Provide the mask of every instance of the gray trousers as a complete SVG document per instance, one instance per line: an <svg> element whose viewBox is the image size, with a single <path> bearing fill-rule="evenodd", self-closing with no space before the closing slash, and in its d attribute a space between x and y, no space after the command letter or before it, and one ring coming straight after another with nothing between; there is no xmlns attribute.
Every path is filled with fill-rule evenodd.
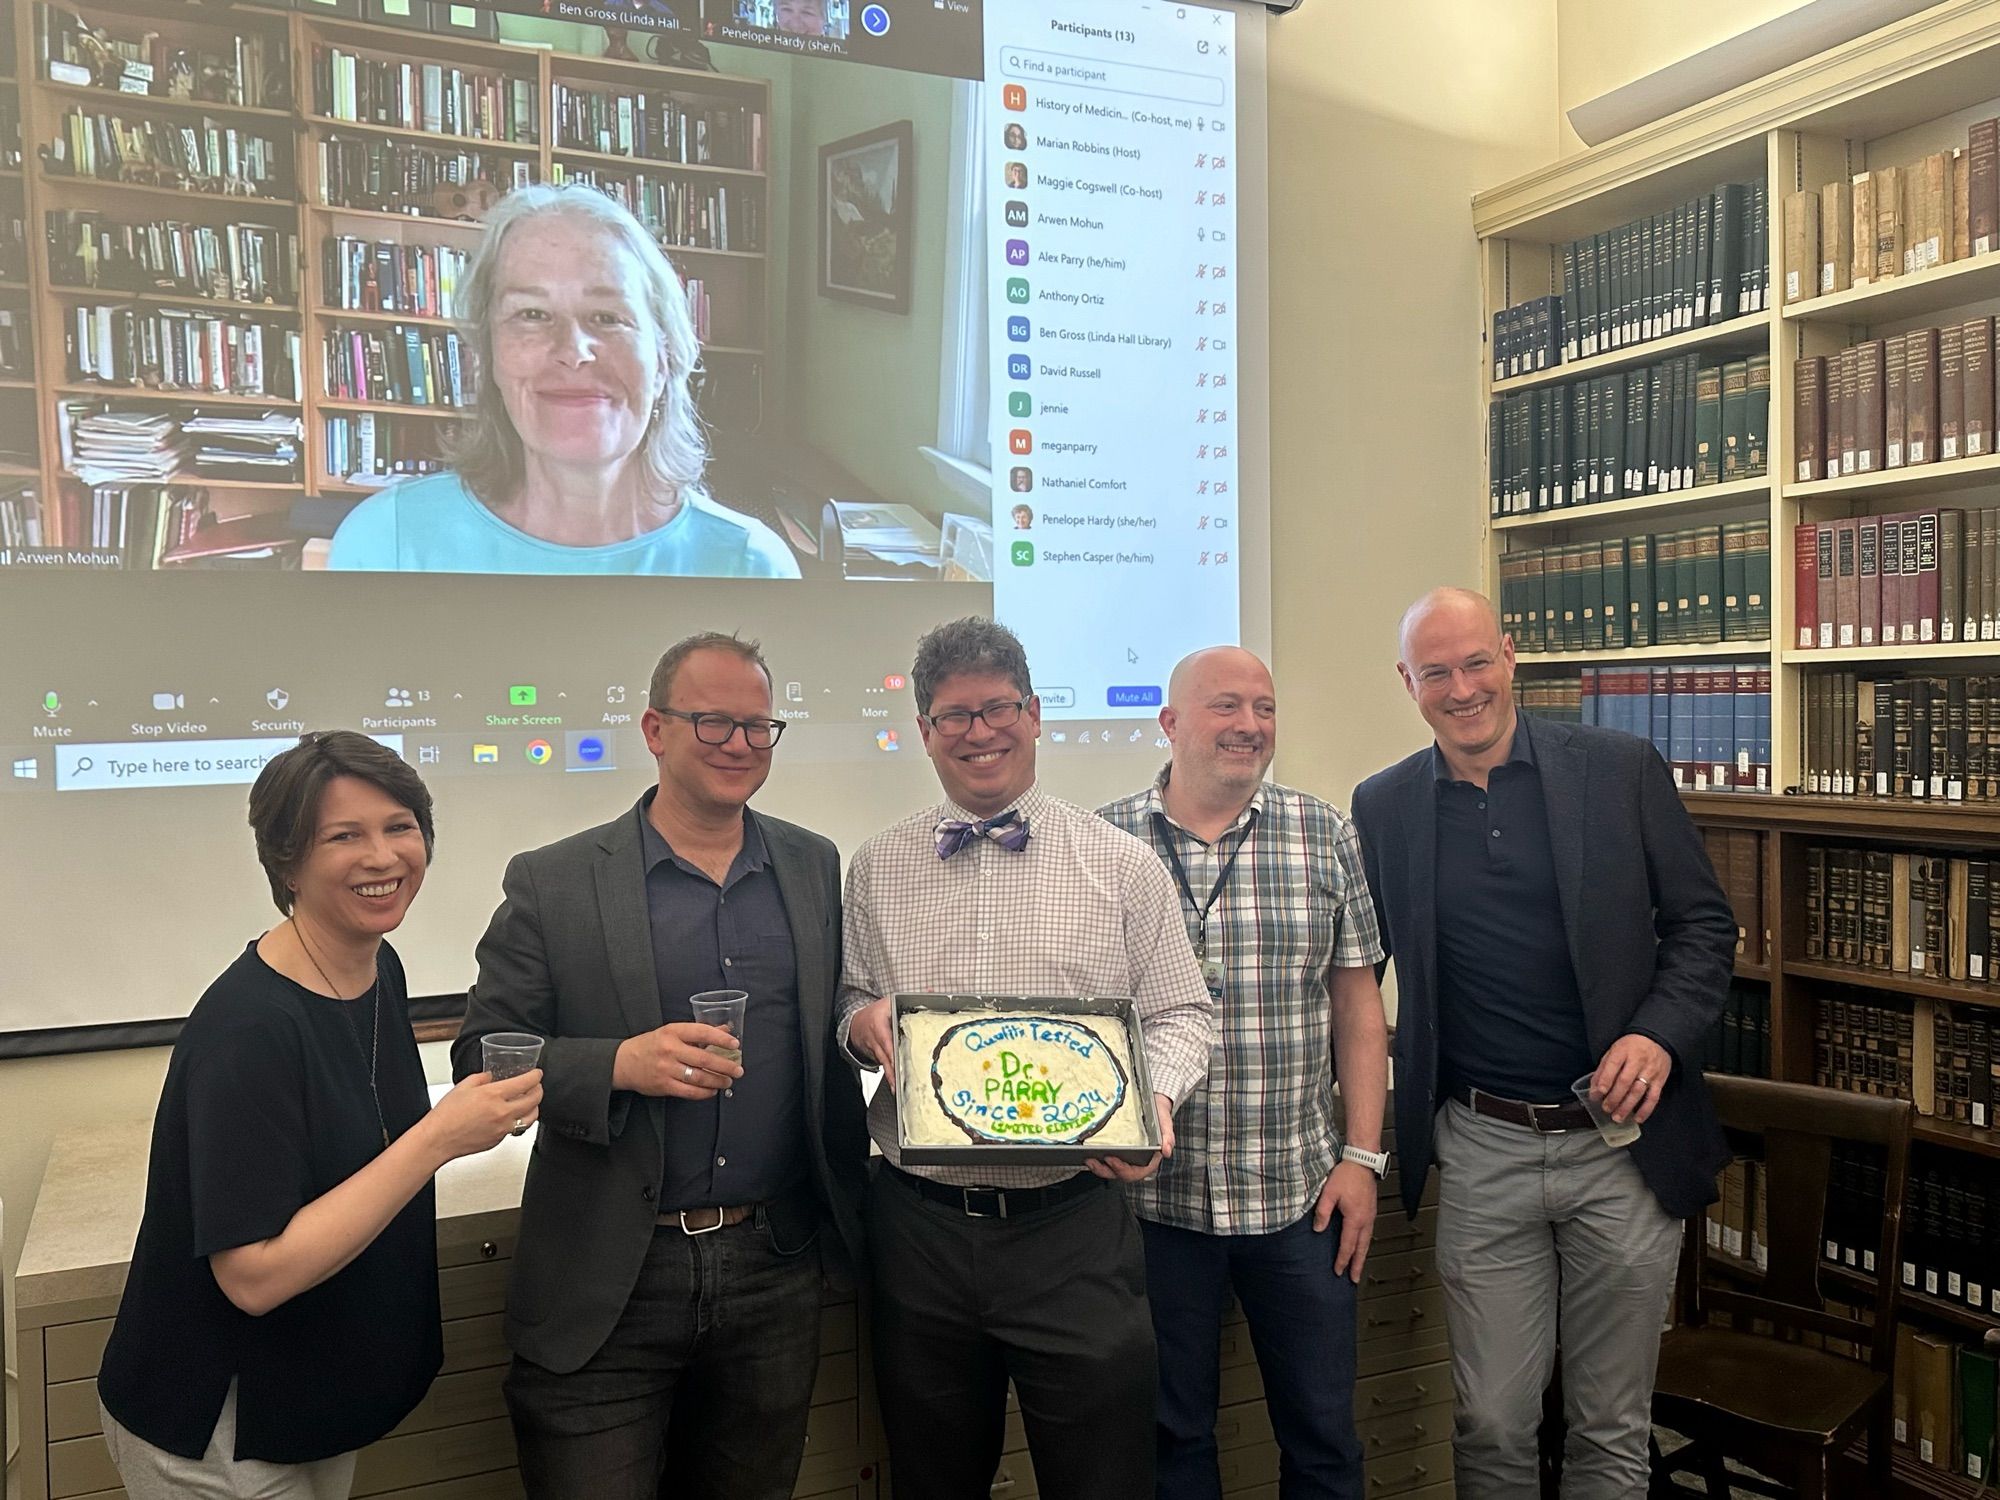
<svg viewBox="0 0 2000 1500"><path fill-rule="evenodd" d="M1559 1338L1567 1435L1562 1500L1642 1500L1647 1491L1650 1407L1661 1333L1674 1281L1681 1225L1659 1206L1627 1152L1610 1149L1593 1130L1546 1134L1484 1117L1453 1101L1437 1115L1435 1131L1440 1177L1437 1262L1444 1288L1455 1385L1454 1468L1459 1500L1531 1500L1538 1492L1536 1437Z"/></svg>
<svg viewBox="0 0 2000 1500"><path fill-rule="evenodd" d="M283 1464L233 1458L236 1442L236 1384L232 1381L204 1457L193 1461L161 1450L123 1428L100 1404L103 1435L129 1500L348 1500L358 1456L352 1452L307 1464Z"/></svg>

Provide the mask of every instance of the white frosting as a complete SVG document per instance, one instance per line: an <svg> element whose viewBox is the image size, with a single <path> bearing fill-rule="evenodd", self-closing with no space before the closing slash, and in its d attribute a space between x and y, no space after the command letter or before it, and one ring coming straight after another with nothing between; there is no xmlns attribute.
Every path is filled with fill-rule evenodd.
<svg viewBox="0 0 2000 1500"><path fill-rule="evenodd" d="M1033 1012L978 1012L912 1011L903 1013L899 1076L906 1094L901 1103L906 1144L924 1146L1082 1144L1123 1150L1150 1145L1132 1095L1132 1064L1127 1033L1115 1017L1050 1016Z"/></svg>

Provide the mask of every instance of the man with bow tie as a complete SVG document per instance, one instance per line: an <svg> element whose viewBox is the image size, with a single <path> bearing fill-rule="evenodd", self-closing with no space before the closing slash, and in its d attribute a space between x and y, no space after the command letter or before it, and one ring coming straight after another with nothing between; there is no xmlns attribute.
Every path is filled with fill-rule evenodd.
<svg viewBox="0 0 2000 1500"><path fill-rule="evenodd" d="M869 1108L869 1127L886 1160L869 1189L865 1217L872 1255L874 1361L892 1471L900 1493L935 1500L984 1495L1001 1454L1007 1381L1013 1379L1041 1492L1053 1495L1145 1495L1153 1489L1156 1362L1139 1227L1117 1184L1145 1178L1158 1168L1096 1159L1082 1173L1068 1167L902 1168L897 1153L892 995L902 993L1132 996L1138 1005L1163 1145L1172 1153L1172 1112L1204 1077L1213 1041L1214 1007L1181 925L1176 892L1163 866L1138 839L1039 789L1034 766L1041 714L1019 639L990 619L968 618L937 627L920 641L912 674L920 730L946 799L874 836L851 861L845 901L845 955L840 1000L842 1040L859 1065L885 1074Z"/></svg>

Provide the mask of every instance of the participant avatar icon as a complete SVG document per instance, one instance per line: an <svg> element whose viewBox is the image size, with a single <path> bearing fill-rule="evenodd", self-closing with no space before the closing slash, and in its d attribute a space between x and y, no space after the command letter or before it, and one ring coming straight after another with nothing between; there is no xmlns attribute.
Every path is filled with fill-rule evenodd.
<svg viewBox="0 0 2000 1500"><path fill-rule="evenodd" d="M1027 168L1024 163L1017 161L1010 161L1004 165L1004 180L1007 188L1015 190L1027 189L1028 184Z"/></svg>
<svg viewBox="0 0 2000 1500"><path fill-rule="evenodd" d="M1010 469L1010 489L1016 493L1030 493L1034 487L1034 477L1032 468L1028 466L1015 466Z"/></svg>
<svg viewBox="0 0 2000 1500"><path fill-rule="evenodd" d="M1019 123L1011 122L1006 125L1003 134L1003 141L1006 149L1013 151L1022 151L1026 149L1027 139L1024 127Z"/></svg>
<svg viewBox="0 0 2000 1500"><path fill-rule="evenodd" d="M1026 531L1031 529L1035 517L1031 506L1024 503L1013 506L1011 514L1017 530Z"/></svg>

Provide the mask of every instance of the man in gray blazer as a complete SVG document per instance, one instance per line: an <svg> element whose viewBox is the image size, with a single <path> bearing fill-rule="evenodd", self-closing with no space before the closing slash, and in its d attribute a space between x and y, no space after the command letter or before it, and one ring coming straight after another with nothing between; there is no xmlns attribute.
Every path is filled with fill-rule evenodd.
<svg viewBox="0 0 2000 1500"><path fill-rule="evenodd" d="M1437 1251L1453 1357L1456 1492L1466 1500L1507 1500L1537 1493L1536 1428L1559 1341L1567 1430L1564 1500L1601 1500L1645 1494L1652 1385L1683 1220L1712 1200L1727 1150L1704 1087L1699 1062L1734 963L1735 920L1663 761L1647 741L1605 729L1542 722L1517 713L1511 694L1515 654L1487 598L1461 589L1438 589L1404 616L1398 667L1436 742L1364 782L1352 801L1384 944L1397 965L1399 1008L1394 1051L1397 1140L1405 1205L1414 1214L1434 1160L1440 1169ZM1584 1075L1613 1117L1643 1124L1640 1138L1619 1150L1607 1145L1570 1089Z"/></svg>
<svg viewBox="0 0 2000 1500"><path fill-rule="evenodd" d="M527 1492L535 1500L652 1500L666 1474L678 1496L782 1500L794 1487L817 1364L822 1262L858 1259L867 1140L859 1088L833 1043L841 906L837 850L824 837L749 810L785 725L773 717L770 675L755 644L708 633L675 644L656 667L641 727L659 766L658 782L621 818L510 861L501 904L478 948L478 977L452 1058L459 1077L481 1070L481 1036L515 1030L544 1037L544 1107L526 1183L504 1329L515 1356L505 1386ZM689 996L722 988L748 992L741 1034L694 1021Z"/></svg>

